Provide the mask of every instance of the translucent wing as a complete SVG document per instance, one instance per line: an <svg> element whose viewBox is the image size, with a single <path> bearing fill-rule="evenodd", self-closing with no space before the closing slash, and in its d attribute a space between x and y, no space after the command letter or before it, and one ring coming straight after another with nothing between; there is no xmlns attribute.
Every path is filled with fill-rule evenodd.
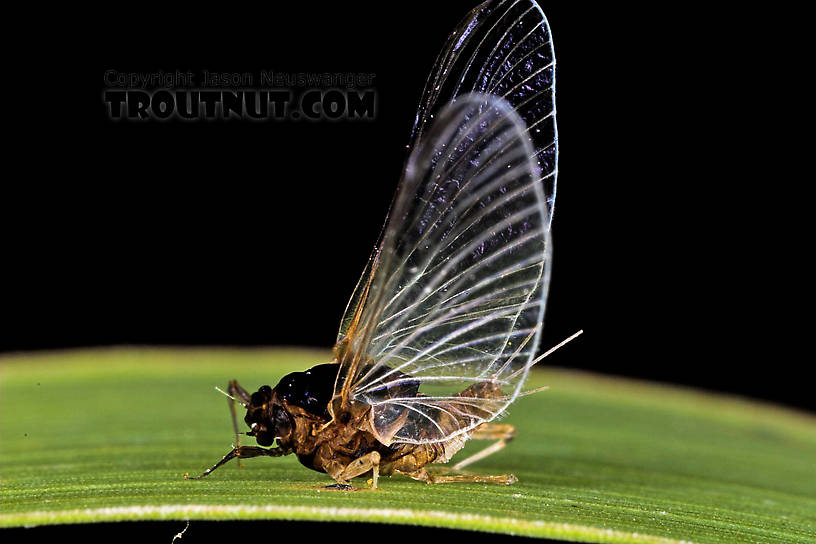
<svg viewBox="0 0 816 544"><path fill-rule="evenodd" d="M437 442L461 434L501 413L518 393L538 344L544 311L549 273L549 220L546 195L527 128L507 100L489 95L463 95L443 110L410 157L384 232L382 244L369 264L371 274L361 281L361 298L337 355L341 364L335 392L339 397L371 405L373 426L383 442Z"/></svg>
<svg viewBox="0 0 816 544"><path fill-rule="evenodd" d="M556 187L557 135L555 119L555 59L549 24L541 8L532 0L491 0L480 5L469 13L452 33L437 59L423 92L411 137L411 144L416 145L440 109L460 95L473 92L495 95L507 101L527 127L527 134L535 151L535 159L542 173L542 182L547 198L548 218L552 218Z"/></svg>
<svg viewBox="0 0 816 544"><path fill-rule="evenodd" d="M527 133L533 148L547 202L548 218L552 217L556 188L557 158L557 133L555 119L555 61L550 31L546 18L538 5L530 0L491 0L480 5L464 18L448 39L437 59L425 87L416 116L409 147L414 149L434 118L438 118L441 109L457 97L473 92L499 96L508 102L526 125ZM378 254L375 250L349 303L342 321L337 340L339 342L345 337L371 278L371 268Z"/></svg>

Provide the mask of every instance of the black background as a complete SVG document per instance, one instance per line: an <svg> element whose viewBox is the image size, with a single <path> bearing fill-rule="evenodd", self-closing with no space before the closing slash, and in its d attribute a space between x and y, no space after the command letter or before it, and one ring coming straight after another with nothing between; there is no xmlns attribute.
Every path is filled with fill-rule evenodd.
<svg viewBox="0 0 816 544"><path fill-rule="evenodd" d="M376 238L400 175L413 116L426 77L448 33L476 1L387 5L349 3L181 8L127 4L57 13L38 38L24 41L12 55L23 63L22 96L6 109L24 122L12 130L2 201L2 352L108 345L302 345L331 347L342 312ZM544 6L555 38L560 155L558 192L553 230L555 255L543 344L549 347L581 327L585 335L551 357L550 364L695 386L814 409L802 351L810 326L798 313L808 309L797 280L808 245L797 245L791 192L780 184L767 117L774 112L762 98L770 86L763 46L765 13L719 14L701 6L601 7L562 2ZM196 71L373 72L379 107L374 121L138 123L109 121L102 99L103 73L110 68L123 72ZM182 526L140 525L147 536L164 539ZM244 526L217 525L241 539L263 537ZM317 534L313 526L288 524L283 529Z"/></svg>
<svg viewBox="0 0 816 544"><path fill-rule="evenodd" d="M7 352L103 345L306 345L330 348L342 312L376 238L400 175L413 116L426 77L446 36L475 2L417 2L394 9L374 4L278 6L145 12L132 6L74 15L71 24L58 25L34 69L37 108L22 109L26 122L14 139L12 159L17 166L3 198L3 326L0 349ZM569 7L544 5L555 37L560 155L558 192L553 230L555 255L543 345L550 346L582 327L586 335L551 357L550 364L697 386L814 409L803 373L804 360L795 347L803 327L789 309L797 307L795 260L780 240L781 212L765 167L771 161L759 98L767 82L752 66L758 62L759 21L734 21L697 7L651 9ZM104 70L125 72L198 71L373 72L379 107L373 121L267 122L115 122L108 119L102 97Z"/></svg>

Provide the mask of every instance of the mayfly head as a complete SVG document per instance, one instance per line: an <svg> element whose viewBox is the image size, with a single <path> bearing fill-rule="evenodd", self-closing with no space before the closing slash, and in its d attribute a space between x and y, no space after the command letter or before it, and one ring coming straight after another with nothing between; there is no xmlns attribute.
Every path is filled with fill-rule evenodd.
<svg viewBox="0 0 816 544"><path fill-rule="evenodd" d="M271 446L277 438L283 441L287 441L292 431L292 423L290 417L274 391L269 385L264 385L256 392L251 395L244 420L251 430L245 434L255 437L258 444L262 446Z"/></svg>

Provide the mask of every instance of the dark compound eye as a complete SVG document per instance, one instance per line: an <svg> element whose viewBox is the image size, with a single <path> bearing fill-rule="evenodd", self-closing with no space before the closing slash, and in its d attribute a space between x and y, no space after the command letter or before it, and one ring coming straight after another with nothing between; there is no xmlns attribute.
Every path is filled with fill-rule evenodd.
<svg viewBox="0 0 816 544"><path fill-rule="evenodd" d="M250 404L254 406L260 406L268 402L271 400L272 394L272 390L270 386L264 385L256 392L252 394L250 400Z"/></svg>

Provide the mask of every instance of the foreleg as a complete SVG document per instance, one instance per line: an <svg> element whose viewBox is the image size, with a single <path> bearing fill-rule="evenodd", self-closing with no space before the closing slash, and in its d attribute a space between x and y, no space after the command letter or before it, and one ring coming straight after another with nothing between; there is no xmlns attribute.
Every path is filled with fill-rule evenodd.
<svg viewBox="0 0 816 544"><path fill-rule="evenodd" d="M251 396L237 381L233 379L228 383L228 395L227 400L230 410L233 426L235 438L235 447L241 447L241 433L239 429L238 421L235 408L235 402L241 403L244 407L248 406ZM239 458L238 463L239 468L241 465L240 460Z"/></svg>
<svg viewBox="0 0 816 544"><path fill-rule="evenodd" d="M212 467L197 477L190 477L185 473L185 479L192 479L196 480L201 479L229 461L234 458L249 458L261 456L279 457L291 453L291 450L287 450L283 448L277 447L268 449L260 447L245 446L241 447L235 447L217 463Z"/></svg>

